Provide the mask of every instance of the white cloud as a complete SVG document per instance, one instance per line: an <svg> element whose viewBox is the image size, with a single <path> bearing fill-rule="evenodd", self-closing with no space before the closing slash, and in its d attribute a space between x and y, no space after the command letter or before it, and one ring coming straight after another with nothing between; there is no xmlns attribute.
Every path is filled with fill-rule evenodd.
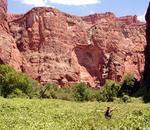
<svg viewBox="0 0 150 130"><path fill-rule="evenodd" d="M50 6L50 4L60 4L64 5L77 6L81 6L88 5L97 4L101 3L101 0L17 0L17 1L27 5L30 5L35 7L42 6Z"/></svg>
<svg viewBox="0 0 150 130"><path fill-rule="evenodd" d="M99 4L100 2L100 0L47 0L51 3L53 3L66 5L79 6L86 5Z"/></svg>
<svg viewBox="0 0 150 130"><path fill-rule="evenodd" d="M40 6L47 6L47 0L21 0L23 1L19 1L22 2L24 4L25 4L37 7Z"/></svg>
<svg viewBox="0 0 150 130"><path fill-rule="evenodd" d="M142 22L145 22L145 16L143 15L139 16L138 15L137 19Z"/></svg>

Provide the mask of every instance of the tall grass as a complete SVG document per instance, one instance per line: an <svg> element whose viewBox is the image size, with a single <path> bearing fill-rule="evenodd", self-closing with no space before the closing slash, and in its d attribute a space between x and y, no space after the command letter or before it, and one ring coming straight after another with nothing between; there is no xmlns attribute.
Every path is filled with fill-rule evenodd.
<svg viewBox="0 0 150 130"><path fill-rule="evenodd" d="M0 130L148 130L150 127L150 105L136 102L134 103L121 103L109 102L105 103L95 102L73 102L60 100L48 99L41 99L43 100L37 99L6 99L0 98ZM114 109L112 117L110 120L105 119L104 112L108 106Z"/></svg>

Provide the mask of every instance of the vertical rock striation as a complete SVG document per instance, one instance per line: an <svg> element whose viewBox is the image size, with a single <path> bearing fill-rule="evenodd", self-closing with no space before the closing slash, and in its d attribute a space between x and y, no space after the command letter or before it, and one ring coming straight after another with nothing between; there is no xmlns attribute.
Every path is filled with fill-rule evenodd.
<svg viewBox="0 0 150 130"><path fill-rule="evenodd" d="M139 80L141 76L144 69L144 60L145 36L145 25L137 20L136 16L117 17L111 13L97 14L84 17L79 17L73 16L63 13L56 9L50 8L34 8L23 16L18 19L9 22L11 32L13 36L16 41L17 46L19 50L24 56L28 64L23 64L23 70L39 81L44 84L48 82L52 82L63 85L63 84L82 81L87 82L94 86L97 84L102 85L104 84L106 79L112 79L120 82L123 76L128 73L133 73L135 77Z"/></svg>
<svg viewBox="0 0 150 130"><path fill-rule="evenodd" d="M136 16L117 17L112 13L108 12L103 14L98 14L82 17L73 16L59 11L59 10L51 8L34 8L25 14L6 14L7 10L7 1L1 0L0 1L0 63L9 64L13 66L17 69L30 75L41 83L44 84L51 82L61 85L69 84L83 81L91 84L92 86L103 85L106 79L112 79L120 82L122 78L126 73L133 73L137 80L141 78L144 68L144 50L146 42L145 39L145 24L138 21Z"/></svg>
<svg viewBox="0 0 150 130"><path fill-rule="evenodd" d="M8 27L7 18L7 0L0 0L0 26L1 32L8 31Z"/></svg>
<svg viewBox="0 0 150 130"><path fill-rule="evenodd" d="M18 49L17 49L15 41L13 37L11 36L8 24L7 17L7 0L0 0L0 63L3 64L9 64L15 67L16 69L21 70L20 65L21 67L22 61L22 57Z"/></svg>

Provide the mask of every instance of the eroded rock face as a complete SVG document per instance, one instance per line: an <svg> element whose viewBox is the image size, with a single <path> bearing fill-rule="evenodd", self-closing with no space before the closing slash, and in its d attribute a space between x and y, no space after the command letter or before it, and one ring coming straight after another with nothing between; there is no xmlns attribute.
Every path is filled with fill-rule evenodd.
<svg viewBox="0 0 150 130"><path fill-rule="evenodd" d="M8 31L7 18L7 0L0 0L0 27L1 31Z"/></svg>
<svg viewBox="0 0 150 130"><path fill-rule="evenodd" d="M22 61L22 57L20 52L19 51L17 47L14 39L11 35L9 30L7 18L7 0L0 0L0 63L3 64L9 64L16 68L17 70L21 70Z"/></svg>
<svg viewBox="0 0 150 130"><path fill-rule="evenodd" d="M121 81L122 77L127 73L133 73L137 79L140 79L144 68L144 49L146 41L145 40L145 25L137 20L136 16L128 16L119 18L111 13L97 14L84 17L78 17L69 15L52 8L35 8L23 15L13 14L8 14L7 19L5 18L1 21L4 33L0 37L0 62L10 64L16 67L16 69L20 70L30 75L41 83L44 84L48 82L52 82L61 85L69 84L82 81L90 83L93 86L103 85L106 79L111 79ZM7 1L0 0L0 4L2 4L0 13L5 14L0 16L6 16L7 6ZM5 21L6 25L2 22Z"/></svg>
<svg viewBox="0 0 150 130"><path fill-rule="evenodd" d="M90 39L91 37L91 44L98 48L99 55L99 59L97 63L97 66L99 66L95 72L99 72L98 80L103 84L104 83L106 79L111 79L115 80L120 81L125 74L129 73L133 73L136 78L136 79L140 80L141 77L144 69L144 55L143 55L145 44L145 26L136 19L136 16L132 17L131 16L125 17L117 18L111 13L107 13L105 14L100 14L99 17L96 14L97 20L97 24L94 24L88 31L90 35L91 33ZM91 23L90 21L86 19L87 23ZM93 21L92 18L91 21Z"/></svg>
<svg viewBox="0 0 150 130"><path fill-rule="evenodd" d="M141 78L142 73L144 69L144 59L145 35L145 25L137 20L136 16L130 16L118 18L112 13L98 14L88 16L84 17L78 17L69 15L61 12L55 9L49 8L34 8L22 17L10 22L9 23L11 33L16 41L17 46L20 52L24 56L26 63L22 64L22 70L30 75L44 84L48 82L53 82L58 84L63 85L69 82L70 83L78 82L82 81L87 82L94 86L97 84L103 85L106 79L111 79L121 81L122 77L127 73L133 73L138 80Z"/></svg>

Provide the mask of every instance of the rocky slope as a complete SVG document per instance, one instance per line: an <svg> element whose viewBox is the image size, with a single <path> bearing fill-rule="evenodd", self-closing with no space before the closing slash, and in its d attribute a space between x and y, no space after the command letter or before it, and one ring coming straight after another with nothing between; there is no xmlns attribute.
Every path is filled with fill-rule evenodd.
<svg viewBox="0 0 150 130"><path fill-rule="evenodd" d="M122 77L127 73L133 73L137 79L141 78L144 67L144 50L146 42L145 39L145 25L137 20L136 16L128 16L119 18L111 13L98 14L82 17L73 16L59 11L59 10L51 8L34 8L25 14L23 15L17 15L7 14L7 20L6 17L6 0L0 0L0 13L1 13L0 17L4 17L1 21L1 26L3 31L0 31L5 37L0 36L0 62L10 64L16 68L30 75L43 84L50 82L56 83L62 85L82 81L90 83L92 86L103 85L106 79L111 79L121 81Z"/></svg>

